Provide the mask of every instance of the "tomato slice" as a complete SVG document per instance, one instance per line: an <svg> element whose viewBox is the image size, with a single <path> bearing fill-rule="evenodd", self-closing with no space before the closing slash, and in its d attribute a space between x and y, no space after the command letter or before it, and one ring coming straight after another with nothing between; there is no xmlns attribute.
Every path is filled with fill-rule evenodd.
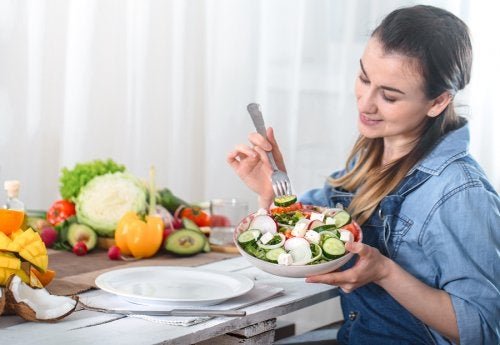
<svg viewBox="0 0 500 345"><path fill-rule="evenodd" d="M356 242L359 241L360 237L360 230L358 225L352 222L348 224L341 228L349 231L353 234L355 243Z"/></svg>
<svg viewBox="0 0 500 345"><path fill-rule="evenodd" d="M291 212L295 211L300 210L304 207L303 206L300 202L298 202L286 207L277 207L270 209L271 214L278 214Z"/></svg>

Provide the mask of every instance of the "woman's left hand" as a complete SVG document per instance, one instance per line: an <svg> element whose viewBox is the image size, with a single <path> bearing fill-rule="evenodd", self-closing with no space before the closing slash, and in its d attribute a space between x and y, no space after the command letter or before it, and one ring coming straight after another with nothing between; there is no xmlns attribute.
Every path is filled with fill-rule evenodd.
<svg viewBox="0 0 500 345"><path fill-rule="evenodd" d="M385 277L388 273L387 263L389 259L381 254L378 249L359 242L348 242L345 246L347 250L359 256L353 267L344 271L337 271L325 274L308 277L305 282L312 283L321 283L339 286L344 292L348 293L363 285L373 282L377 283Z"/></svg>

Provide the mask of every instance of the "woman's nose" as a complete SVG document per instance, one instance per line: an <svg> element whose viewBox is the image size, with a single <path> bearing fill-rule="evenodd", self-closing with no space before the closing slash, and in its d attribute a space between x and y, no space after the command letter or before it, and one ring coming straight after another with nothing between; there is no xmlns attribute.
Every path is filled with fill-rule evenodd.
<svg viewBox="0 0 500 345"><path fill-rule="evenodd" d="M377 106L375 100L375 95L372 91L367 90L358 96L358 110L362 113L375 113L377 110Z"/></svg>

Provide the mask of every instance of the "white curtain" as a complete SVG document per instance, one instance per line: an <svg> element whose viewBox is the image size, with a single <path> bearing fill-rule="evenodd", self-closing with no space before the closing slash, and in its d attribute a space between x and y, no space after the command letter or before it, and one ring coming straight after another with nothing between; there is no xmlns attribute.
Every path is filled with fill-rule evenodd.
<svg viewBox="0 0 500 345"><path fill-rule="evenodd" d="M298 193L321 185L328 174L342 166L356 135L353 84L360 56L370 32L384 16L394 8L417 3L413 1L255 0L32 0L0 0L0 180L18 178L22 184L21 196L30 209L45 209L58 197L59 170L87 160L112 158L140 177L146 177L150 165L156 165L159 186L167 186L183 198L195 202L217 197L235 196L245 198L255 207L254 197L235 176L225 162L225 156L237 143L244 142L252 127L246 108L249 102L260 102L268 126L274 127L286 159L291 178ZM495 14L499 12L492 1L424 1L448 9L469 23L476 48L472 83L459 99L466 107L461 108L470 118L472 130L472 151L487 171L496 188L500 188L500 161L494 155L500 148L499 130L500 112L495 103L500 75L497 63L500 59Z"/></svg>

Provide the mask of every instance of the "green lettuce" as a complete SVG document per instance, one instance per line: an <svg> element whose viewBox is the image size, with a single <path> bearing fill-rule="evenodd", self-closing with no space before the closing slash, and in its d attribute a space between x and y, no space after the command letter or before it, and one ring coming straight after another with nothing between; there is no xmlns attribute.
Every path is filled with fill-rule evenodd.
<svg viewBox="0 0 500 345"><path fill-rule="evenodd" d="M105 161L99 160L76 164L72 170L65 167L61 169L60 183L59 190L62 197L67 200L74 200L78 195L82 187L95 177L109 173L120 172L125 171L125 167L117 163L110 159Z"/></svg>

